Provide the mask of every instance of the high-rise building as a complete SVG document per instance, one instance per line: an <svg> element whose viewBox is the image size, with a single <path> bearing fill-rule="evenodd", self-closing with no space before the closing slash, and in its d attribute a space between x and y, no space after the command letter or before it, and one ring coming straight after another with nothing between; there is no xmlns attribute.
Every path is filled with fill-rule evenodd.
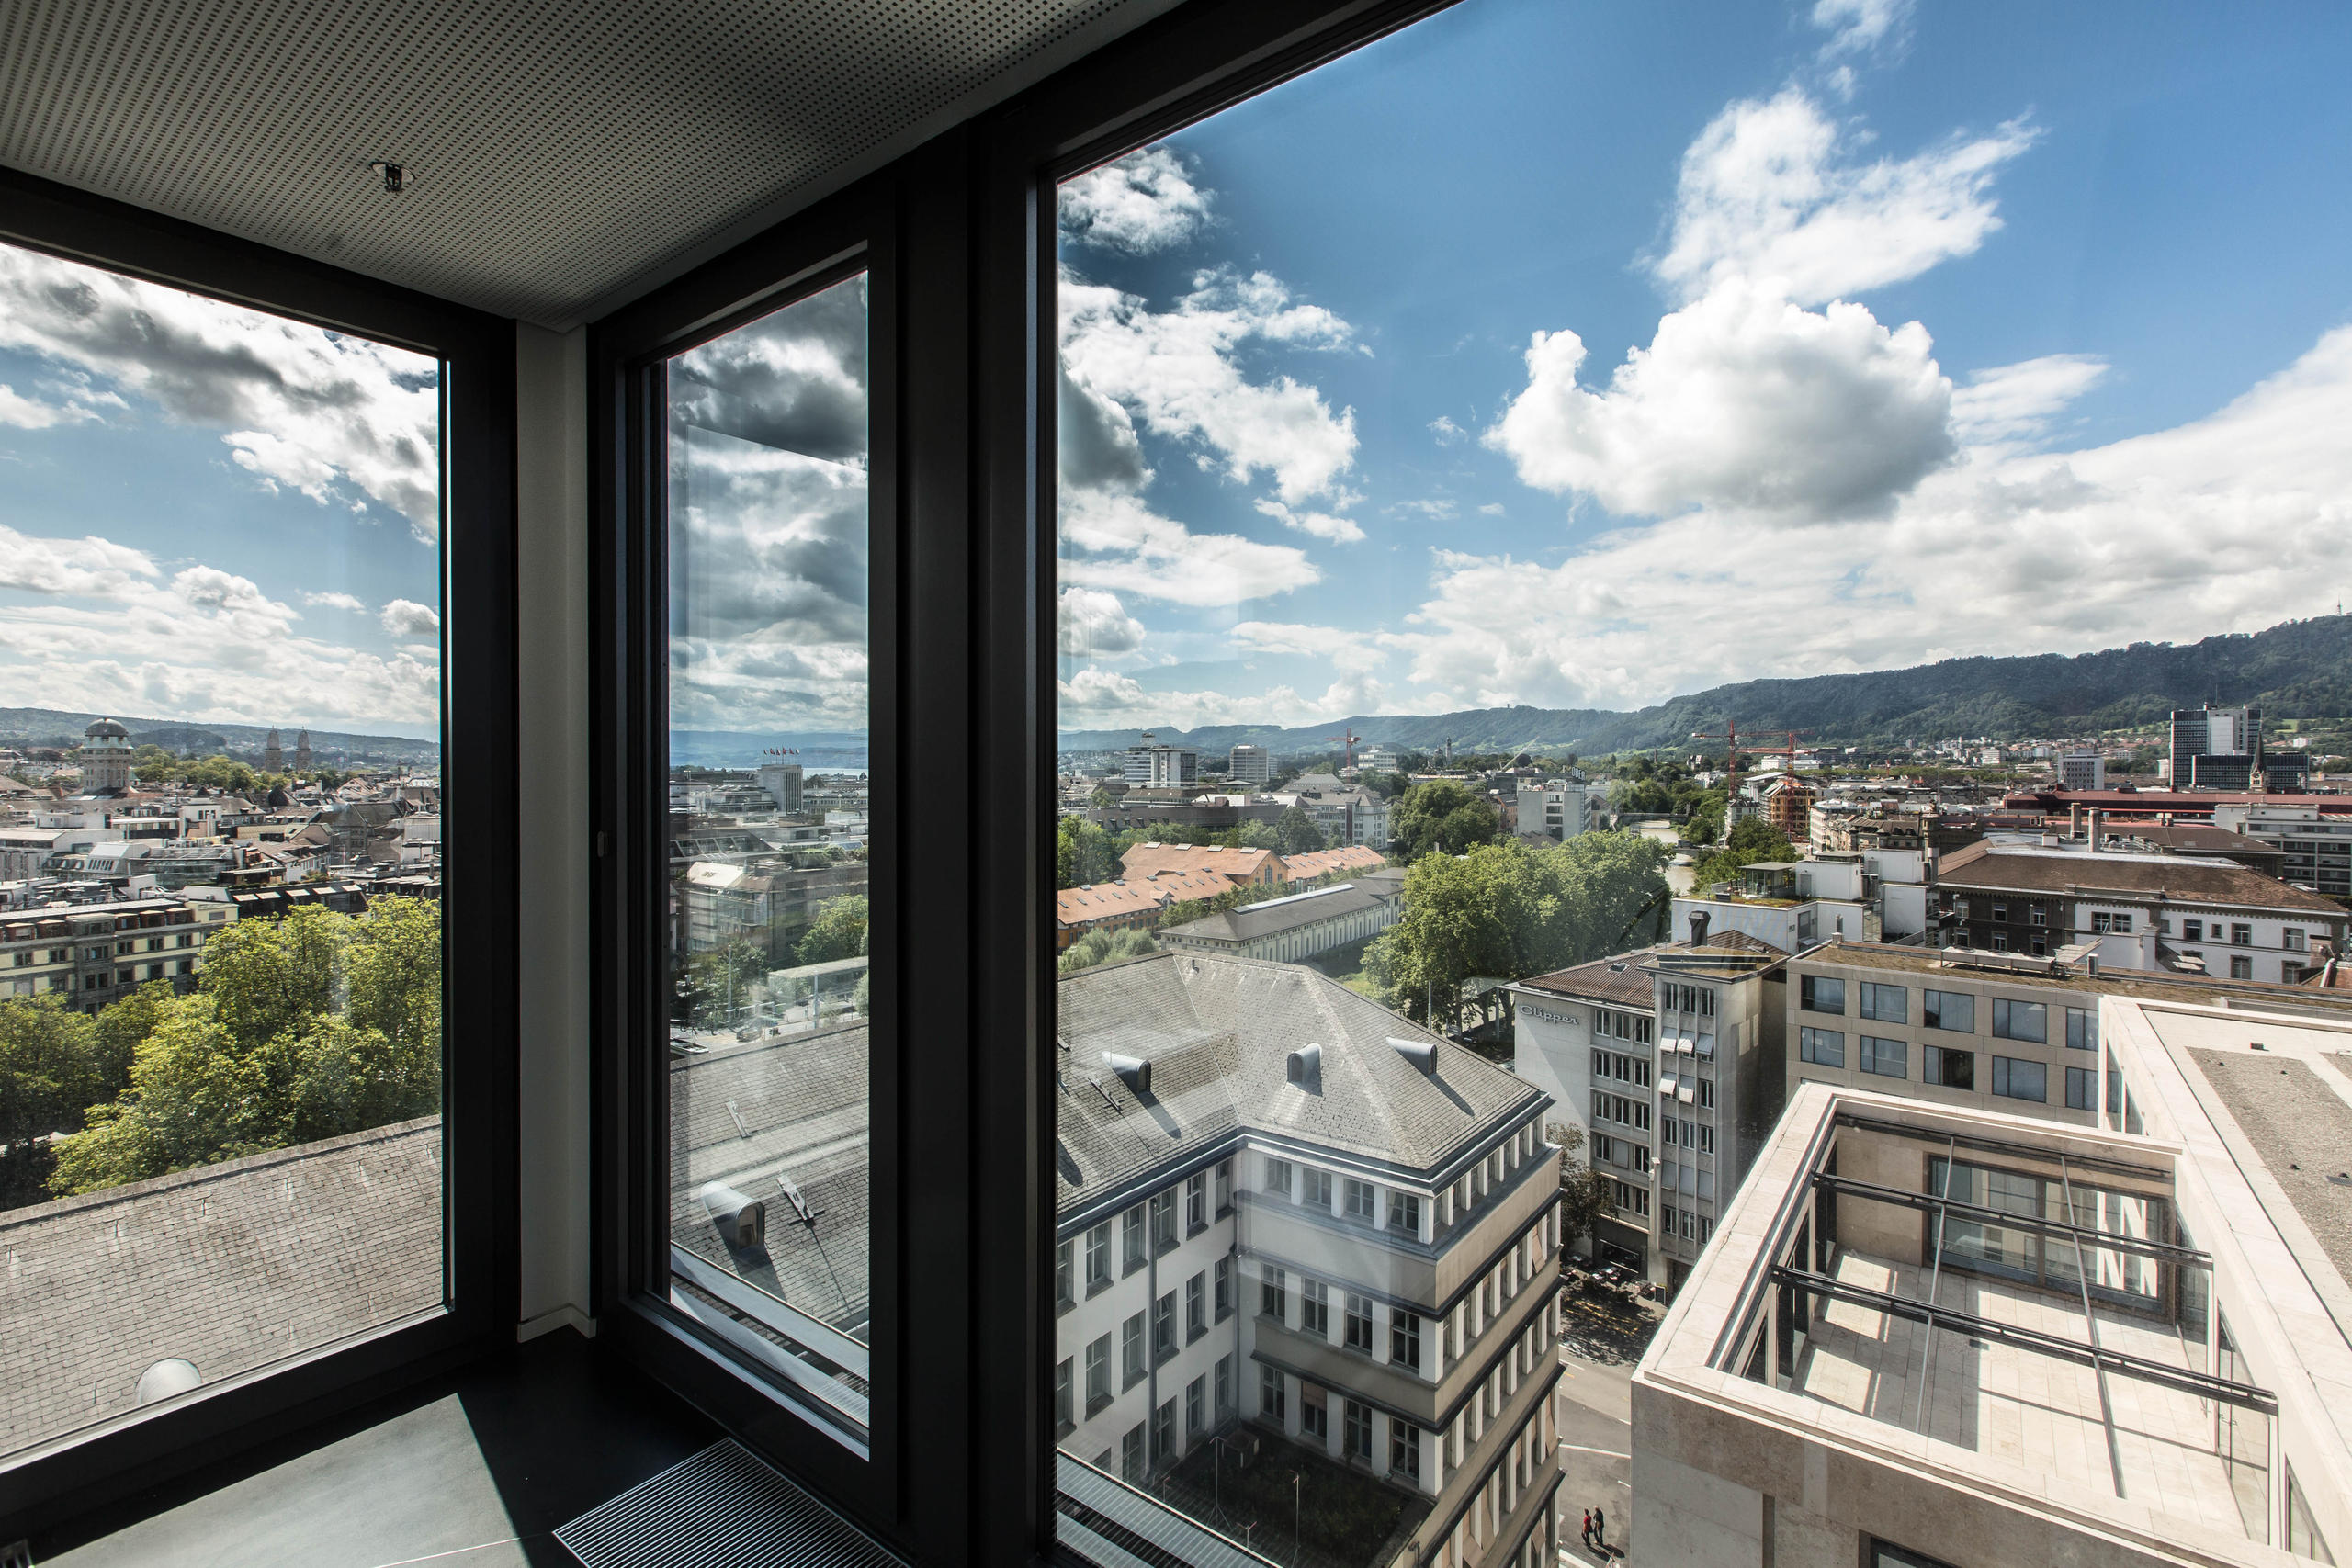
<svg viewBox="0 0 2352 1568"><path fill-rule="evenodd" d="M1169 744L1130 747L1124 755L1124 778L1130 786L1148 788L1175 788L1197 783L1198 752Z"/></svg>
<svg viewBox="0 0 2352 1568"><path fill-rule="evenodd" d="M804 778L802 766L798 764L771 761L760 765L756 774L759 786L767 793L778 810L788 815L797 815L804 810Z"/></svg>
<svg viewBox="0 0 2352 1568"><path fill-rule="evenodd" d="M2218 708L2209 705L2196 709L2172 710L2170 716L2170 779L2176 788L2247 788L2253 770L2260 766L2261 710L2253 706ZM2210 754L2218 760L2207 769L2207 782L2199 784L2197 759ZM2243 773L2247 776L2233 785L2219 781Z"/></svg>
<svg viewBox="0 0 2352 1568"><path fill-rule="evenodd" d="M1228 761L1228 775L1234 783L1262 786L1269 783L1272 770L1271 754L1265 747L1244 743L1234 746L1230 750Z"/></svg>

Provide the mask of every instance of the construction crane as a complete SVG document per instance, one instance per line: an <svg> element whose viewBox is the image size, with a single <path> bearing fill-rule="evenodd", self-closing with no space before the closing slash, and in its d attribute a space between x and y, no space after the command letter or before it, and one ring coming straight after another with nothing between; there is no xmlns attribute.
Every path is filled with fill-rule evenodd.
<svg viewBox="0 0 2352 1568"><path fill-rule="evenodd" d="M782 757L794 756L801 754L799 749L794 748L772 748L766 750L763 754L773 757Z"/></svg>
<svg viewBox="0 0 2352 1568"><path fill-rule="evenodd" d="M1336 741L1341 743L1343 748L1343 769L1352 767L1352 746L1365 738L1353 734L1351 728L1341 736L1321 738L1328 741Z"/></svg>
<svg viewBox="0 0 2352 1568"><path fill-rule="evenodd" d="M1798 736L1811 732L1784 730L1751 732L1764 736L1780 736L1781 744L1776 745L1740 744L1736 720L1727 720L1725 732L1721 734L1703 731L1692 732L1689 738L1695 740L1724 740L1726 744L1726 787L1725 832L1729 828L1732 805L1736 799L1739 786L1740 758L1743 751L1751 756L1781 756L1786 760L1788 773L1793 776Z"/></svg>

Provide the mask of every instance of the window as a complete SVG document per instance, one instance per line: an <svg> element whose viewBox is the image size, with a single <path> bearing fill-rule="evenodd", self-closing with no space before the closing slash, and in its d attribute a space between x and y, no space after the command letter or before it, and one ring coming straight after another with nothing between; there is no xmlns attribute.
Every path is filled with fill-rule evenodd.
<svg viewBox="0 0 2352 1568"><path fill-rule="evenodd" d="M1145 1206L1137 1205L1125 1211L1121 1217L1123 1249L1123 1271L1132 1272L1144 1267L1148 1261L1147 1222Z"/></svg>
<svg viewBox="0 0 2352 1568"><path fill-rule="evenodd" d="M1232 1259L1228 1257L1216 1258L1213 1267L1214 1284L1213 1292L1215 1317L1220 1321L1231 1313L1233 1308L1232 1292Z"/></svg>
<svg viewBox="0 0 2352 1568"><path fill-rule="evenodd" d="M1830 1067L1842 1067L1844 1064L1844 1035L1839 1032L1804 1027L1800 1031L1800 1060L1804 1063Z"/></svg>
<svg viewBox="0 0 2352 1568"><path fill-rule="evenodd" d="M1903 987L1865 983L1859 987L1859 1016L1864 1019L1900 1023L1907 1021L1908 989Z"/></svg>
<svg viewBox="0 0 2352 1568"><path fill-rule="evenodd" d="M2046 1103L2046 1082L2047 1069L2044 1064L2030 1060L1994 1055L1992 1059L1992 1093L1996 1096Z"/></svg>
<svg viewBox="0 0 2352 1568"><path fill-rule="evenodd" d="M1417 1238L1419 1234L1420 1201L1419 1196L1391 1190L1389 1195L1387 1228Z"/></svg>
<svg viewBox="0 0 2352 1568"><path fill-rule="evenodd" d="M2292 928L2283 928L2281 933L2281 945L2285 950L2292 952L2302 952L2307 950L2306 934L2302 930Z"/></svg>
<svg viewBox="0 0 2352 1568"><path fill-rule="evenodd" d="M1702 1076L1697 1080L1696 1104L1702 1109L1712 1109L1715 1104L1714 1085L1712 1079Z"/></svg>
<svg viewBox="0 0 2352 1568"><path fill-rule="evenodd" d="M1066 1433L1074 1426L1072 1381L1073 1364L1070 1359L1064 1359L1057 1362L1054 1387L1054 1406L1057 1433Z"/></svg>
<svg viewBox="0 0 2352 1568"><path fill-rule="evenodd" d="M1417 1484L1421 1477L1419 1428L1391 1416L1389 1427L1391 1442L1389 1470L1392 1476L1400 1476Z"/></svg>
<svg viewBox="0 0 2352 1568"><path fill-rule="evenodd" d="M1990 919L1998 921L2006 921L2008 917L2007 904L2004 901L1995 900L1990 905Z"/></svg>
<svg viewBox="0 0 2352 1568"><path fill-rule="evenodd" d="M1278 1267L1261 1266L1260 1314L1279 1320L1285 1320L1287 1316L1287 1297L1285 1271Z"/></svg>
<svg viewBox="0 0 2352 1568"><path fill-rule="evenodd" d="M1205 1374L1190 1380L1185 1388L1185 1428L1188 1439L1203 1433L1208 1425L1207 1402L1207 1380Z"/></svg>
<svg viewBox="0 0 2352 1568"><path fill-rule="evenodd" d="M2041 1043L2047 1041L2046 1004L2018 1001L2006 998L1995 998L1992 1005L1992 1034L1996 1038Z"/></svg>
<svg viewBox="0 0 2352 1568"><path fill-rule="evenodd" d="M1121 1478L1132 1484L1141 1483L1146 1478L1147 1467L1145 1453L1145 1425L1139 1421L1122 1437Z"/></svg>
<svg viewBox="0 0 2352 1568"><path fill-rule="evenodd" d="M1279 1425L1287 1419L1285 1375L1271 1366L1261 1366L1261 1416Z"/></svg>
<svg viewBox="0 0 2352 1568"><path fill-rule="evenodd" d="M2250 958L2233 954L2230 959L2230 977L2233 979L2251 979L2253 976L2253 964Z"/></svg>
<svg viewBox="0 0 2352 1568"><path fill-rule="evenodd" d="M2235 946L2250 946L2253 942L2253 931L2250 924L2241 923L2232 923L2230 930L2230 944Z"/></svg>
<svg viewBox="0 0 2352 1568"><path fill-rule="evenodd" d="M2200 942L2205 939L2202 919L2183 918L2182 926L2182 936L2185 941Z"/></svg>
<svg viewBox="0 0 2352 1568"><path fill-rule="evenodd" d="M2043 906L2036 905L2030 908L2030 924L2038 927L2046 926L2048 922L2048 911Z"/></svg>
<svg viewBox="0 0 2352 1568"><path fill-rule="evenodd" d="M1301 1380L1300 1388L1300 1436L1329 1443L1328 1393L1319 1386Z"/></svg>
<svg viewBox="0 0 2352 1568"><path fill-rule="evenodd" d="M1214 1417L1221 1423L1233 1410L1233 1384L1234 1357L1228 1354L1218 1359L1214 1367Z"/></svg>
<svg viewBox="0 0 2352 1568"><path fill-rule="evenodd" d="M1173 1353L1176 1348L1177 1324L1177 1292L1172 1290L1160 1296L1155 1303L1154 1315L1154 1355L1162 1359Z"/></svg>
<svg viewBox="0 0 2352 1568"><path fill-rule="evenodd" d="M2095 1068L2069 1067L2065 1068L2065 1102L2068 1109L2088 1111L2097 1109L2097 1072Z"/></svg>
<svg viewBox="0 0 2352 1568"><path fill-rule="evenodd" d="M1346 1292L1343 1303L1343 1341L1345 1348L1370 1355L1373 1349L1373 1328L1372 1305L1369 1299L1356 1292Z"/></svg>
<svg viewBox="0 0 2352 1568"><path fill-rule="evenodd" d="M1293 1191L1293 1167L1289 1161L1270 1158L1265 1163L1264 1190L1285 1197L1291 1196Z"/></svg>
<svg viewBox="0 0 2352 1568"><path fill-rule="evenodd" d="M1087 1287L1090 1295L1110 1284L1110 1226L1108 1221L1089 1228L1085 1235Z"/></svg>
<svg viewBox="0 0 2352 1568"><path fill-rule="evenodd" d="M1074 1302L1072 1269L1073 1242L1062 1240L1057 1247L1056 1289L1056 1300L1057 1306L1067 1307Z"/></svg>
<svg viewBox="0 0 2352 1568"><path fill-rule="evenodd" d="M1207 1223L1207 1212L1206 1172L1196 1173L1188 1179L1185 1189L1186 1220L1188 1234L1204 1229Z"/></svg>
<svg viewBox="0 0 2352 1568"><path fill-rule="evenodd" d="M1352 1399L1343 1401L1343 1457L1369 1461L1373 1453L1372 1413L1369 1406Z"/></svg>
<svg viewBox="0 0 2352 1568"><path fill-rule="evenodd" d="M1712 1125L1701 1124L1697 1128L1699 1152L1712 1155L1714 1150L1714 1130Z"/></svg>
<svg viewBox="0 0 2352 1568"><path fill-rule="evenodd" d="M1193 1275L1185 1284L1185 1318L1188 1341L1200 1337L1207 1332L1207 1278L1205 1272Z"/></svg>
<svg viewBox="0 0 2352 1568"><path fill-rule="evenodd" d="M1391 1308L1390 1361L1418 1371L1420 1368L1420 1318L1414 1313L1399 1308Z"/></svg>
<svg viewBox="0 0 2352 1568"><path fill-rule="evenodd" d="M1951 1030L1959 1034L1975 1034L1975 998L1967 992L1919 992L1919 1021L1934 1030Z"/></svg>
<svg viewBox="0 0 2352 1568"><path fill-rule="evenodd" d="M1973 1053L1928 1045L1923 1050L1923 1081L1928 1084L1961 1090L1973 1090Z"/></svg>
<svg viewBox="0 0 2352 1568"><path fill-rule="evenodd" d="M1859 1065L1863 1073L1899 1078L1907 1077L1907 1043L1901 1040L1861 1035L1859 1039Z"/></svg>
<svg viewBox="0 0 2352 1568"><path fill-rule="evenodd" d="M1232 1207L1233 1160L1227 1159L1218 1162L1214 1172L1215 1180L1214 1189L1216 1213L1222 1215Z"/></svg>
<svg viewBox="0 0 2352 1568"><path fill-rule="evenodd" d="M1177 1244L1175 1207L1175 1193L1171 1190L1154 1195L1150 1201L1150 1222L1152 1245L1155 1252L1164 1252Z"/></svg>
<svg viewBox="0 0 2352 1568"><path fill-rule="evenodd" d="M1321 1338L1329 1338L1328 1287L1323 1281L1303 1278L1300 1293L1300 1319L1298 1326L1301 1332Z"/></svg>
<svg viewBox="0 0 2352 1568"><path fill-rule="evenodd" d="M2068 1049L2097 1050L2098 1043L2098 1015L2096 1009L2065 1009L2065 1045Z"/></svg>
<svg viewBox="0 0 2352 1568"><path fill-rule="evenodd" d="M1375 1215L1374 1194L1372 1184L1349 1178L1344 1183L1345 1211L1347 1217L1369 1224L1373 1223Z"/></svg>
<svg viewBox="0 0 2352 1568"><path fill-rule="evenodd" d="M1845 981L1839 978L1807 975L1800 978L1800 1006L1804 1010L1841 1014L1845 1011Z"/></svg>
<svg viewBox="0 0 2352 1568"><path fill-rule="evenodd" d="M1329 1212L1332 1206L1332 1179L1329 1171L1308 1168L1302 1172L1302 1201L1305 1205Z"/></svg>
<svg viewBox="0 0 2352 1568"><path fill-rule="evenodd" d="M1145 1314L1137 1311L1122 1324L1122 1389L1141 1381L1146 1374Z"/></svg>
<svg viewBox="0 0 2352 1568"><path fill-rule="evenodd" d="M1085 1349L1086 1394L1090 1417L1110 1403L1113 1396L1109 1383L1110 1371L1111 1337L1107 1333L1088 1343Z"/></svg>

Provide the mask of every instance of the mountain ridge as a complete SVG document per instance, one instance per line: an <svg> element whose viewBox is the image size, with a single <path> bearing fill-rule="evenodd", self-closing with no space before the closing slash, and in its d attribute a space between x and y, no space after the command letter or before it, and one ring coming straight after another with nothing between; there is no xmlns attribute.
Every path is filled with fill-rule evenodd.
<svg viewBox="0 0 2352 1568"><path fill-rule="evenodd" d="M231 746L256 750L264 745L271 726L203 722L28 707L0 707L0 741L22 745L53 745L67 739L77 745L86 726L101 717L114 717L130 730L134 746L155 737L154 742L176 750L184 741L199 752ZM311 728L313 750L361 751L388 760L436 760L440 752L440 742L406 737L331 731ZM277 725L284 750L290 755L301 728L299 725Z"/></svg>

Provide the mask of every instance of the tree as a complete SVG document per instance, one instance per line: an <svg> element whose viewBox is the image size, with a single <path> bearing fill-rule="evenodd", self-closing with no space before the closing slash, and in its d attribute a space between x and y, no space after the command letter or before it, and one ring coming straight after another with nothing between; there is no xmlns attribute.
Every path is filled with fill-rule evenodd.
<svg viewBox="0 0 2352 1568"><path fill-rule="evenodd" d="M1057 972L1067 974L1101 964L1148 955L1160 950L1149 932L1136 928L1114 931L1094 931L1087 933L1064 951L1057 961Z"/></svg>
<svg viewBox="0 0 2352 1568"><path fill-rule="evenodd" d="M1570 1124L1555 1122L1546 1125L1546 1139L1559 1146L1559 1183L1562 1194L1560 1212L1562 1250L1571 1250L1577 1240L1597 1233L1598 1223L1614 1213L1614 1198L1611 1179L1590 1167L1580 1156L1586 1139L1581 1130Z"/></svg>
<svg viewBox="0 0 2352 1568"><path fill-rule="evenodd" d="M868 949L868 899L863 896L852 895L828 902L799 942L796 953L797 963L805 965L865 955Z"/></svg>
<svg viewBox="0 0 2352 1568"><path fill-rule="evenodd" d="M277 918L237 922L209 939L200 990L172 998L152 985L101 1013L93 1033L106 1051L138 1032L126 1086L110 1100L89 1108L86 1129L58 1140L51 1191L84 1192L431 1113L441 1104L440 921L437 905L384 897L356 918L313 906Z"/></svg>
<svg viewBox="0 0 2352 1568"><path fill-rule="evenodd" d="M1487 804L1455 781L1441 780L1417 785L1405 792L1390 813L1390 833L1403 860L1415 863L1434 851L1458 856L1476 845L1493 841L1499 834L1499 817Z"/></svg>
<svg viewBox="0 0 2352 1568"><path fill-rule="evenodd" d="M1114 880L1121 874L1120 856L1124 849L1119 840L1099 825L1080 818L1064 817L1057 823L1057 886L1066 888L1091 885Z"/></svg>
<svg viewBox="0 0 2352 1568"><path fill-rule="evenodd" d="M1693 867L1694 887L1702 895L1715 884L1737 880L1740 868L1758 862L1792 860L1797 857L1792 844L1764 818L1747 816L1734 824L1723 846Z"/></svg>
<svg viewBox="0 0 2352 1568"><path fill-rule="evenodd" d="M94 1021L68 1009L59 994L0 1002L0 1154L49 1134L78 1128L85 1107L104 1095Z"/></svg>
<svg viewBox="0 0 2352 1568"><path fill-rule="evenodd" d="M1309 818L1300 805L1294 803L1283 812L1274 828L1280 853L1285 856L1317 852L1326 848L1325 835Z"/></svg>
<svg viewBox="0 0 2352 1568"><path fill-rule="evenodd" d="M1280 851L1281 840L1274 827L1258 819L1252 818L1241 824L1237 832L1236 848Z"/></svg>

